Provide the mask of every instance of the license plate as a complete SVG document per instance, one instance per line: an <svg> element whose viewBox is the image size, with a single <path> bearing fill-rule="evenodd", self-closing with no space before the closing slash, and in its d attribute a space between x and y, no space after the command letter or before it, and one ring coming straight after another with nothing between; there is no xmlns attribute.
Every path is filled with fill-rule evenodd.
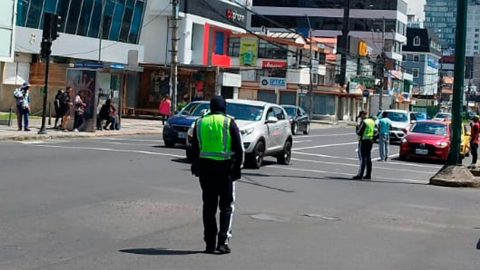
<svg viewBox="0 0 480 270"><path fill-rule="evenodd" d="M416 154L421 155L428 155L428 150L426 149L416 149L415 152Z"/></svg>
<svg viewBox="0 0 480 270"><path fill-rule="evenodd" d="M186 139L187 137L187 133L181 132L178 133L178 138L182 139Z"/></svg>

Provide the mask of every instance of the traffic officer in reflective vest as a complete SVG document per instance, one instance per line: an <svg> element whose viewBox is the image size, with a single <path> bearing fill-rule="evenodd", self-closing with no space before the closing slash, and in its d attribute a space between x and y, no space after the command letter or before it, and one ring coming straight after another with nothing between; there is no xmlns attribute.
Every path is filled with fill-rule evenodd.
<svg viewBox="0 0 480 270"><path fill-rule="evenodd" d="M216 249L221 254L230 253L229 242L231 235L235 196L235 185L234 181L241 178L241 168L243 161L243 149L240 132L234 120L230 117L226 115L226 110L227 102L221 97L215 97L210 104L210 113L198 119L195 124L192 143L194 161L192 165L192 174L200 178L200 184L202 189L203 209L204 237L206 245L206 253L214 253ZM220 208L220 221L218 230L216 219L217 208Z"/></svg>
<svg viewBox="0 0 480 270"><path fill-rule="evenodd" d="M357 129L357 134L359 142L358 147L358 153L360 161L360 167L357 175L352 178L359 181L363 179L370 180L371 178L372 168L371 153L373 145L374 130L375 124L374 120L372 118L368 118L368 114L366 110L362 110L359 115L362 120ZM365 171L366 167L366 174L364 177Z"/></svg>

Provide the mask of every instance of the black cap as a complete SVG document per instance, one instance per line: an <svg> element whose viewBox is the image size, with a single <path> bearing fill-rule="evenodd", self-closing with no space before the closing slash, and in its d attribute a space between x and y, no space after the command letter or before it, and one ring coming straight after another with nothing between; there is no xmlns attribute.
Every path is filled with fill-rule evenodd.
<svg viewBox="0 0 480 270"><path fill-rule="evenodd" d="M359 113L358 117L361 117L363 115L368 115L368 112L365 110L361 110Z"/></svg>
<svg viewBox="0 0 480 270"><path fill-rule="evenodd" d="M210 111L213 113L226 113L226 104L227 106L225 99L221 96L217 96L213 98L210 103Z"/></svg>

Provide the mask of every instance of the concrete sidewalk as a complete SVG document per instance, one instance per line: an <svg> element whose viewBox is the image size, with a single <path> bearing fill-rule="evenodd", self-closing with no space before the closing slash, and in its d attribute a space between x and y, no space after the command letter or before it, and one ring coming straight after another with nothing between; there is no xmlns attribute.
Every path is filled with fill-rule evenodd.
<svg viewBox="0 0 480 270"><path fill-rule="evenodd" d="M153 120L123 118L121 123L123 127L118 131L112 131L80 132L64 132L53 129L53 125L49 125L47 117L47 135L39 135L38 132L41 126L41 118L32 118L30 121L30 132L20 131L17 130L16 119L12 120L12 126L0 125L0 141L11 140L19 141L30 140L40 140L62 138L80 138L97 137L120 136L145 135L162 135L163 126L160 120L152 119ZM311 130L322 129L326 129L345 126L345 124L312 121L311 126ZM52 118L52 124L55 121Z"/></svg>
<svg viewBox="0 0 480 270"><path fill-rule="evenodd" d="M17 131L16 120L12 121L12 126L10 127L4 125L0 125L0 141L5 140L18 140L16 141L31 140L51 139L60 138L82 138L95 137L118 136L141 135L161 135L163 127L160 120L155 120L122 119L121 126L121 130L115 131L106 130L108 131L84 132L63 132L58 130L54 130L53 127L48 125L48 118L47 121L47 135L39 135L38 132L41 126L41 118L35 118L30 120L30 132L21 131ZM53 118L52 123L53 125L54 119Z"/></svg>

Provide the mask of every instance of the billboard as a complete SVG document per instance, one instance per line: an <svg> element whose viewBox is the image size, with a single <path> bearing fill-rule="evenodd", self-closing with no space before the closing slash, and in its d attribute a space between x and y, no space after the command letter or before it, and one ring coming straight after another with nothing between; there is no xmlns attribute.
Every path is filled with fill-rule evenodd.
<svg viewBox="0 0 480 270"><path fill-rule="evenodd" d="M2 0L0 3L0 62L13 62L15 42L14 30L16 16L15 17L16 10L17 0Z"/></svg>
<svg viewBox="0 0 480 270"><path fill-rule="evenodd" d="M258 39L256 38L246 37L242 37L240 41L240 65L245 66L255 66L258 54Z"/></svg>

